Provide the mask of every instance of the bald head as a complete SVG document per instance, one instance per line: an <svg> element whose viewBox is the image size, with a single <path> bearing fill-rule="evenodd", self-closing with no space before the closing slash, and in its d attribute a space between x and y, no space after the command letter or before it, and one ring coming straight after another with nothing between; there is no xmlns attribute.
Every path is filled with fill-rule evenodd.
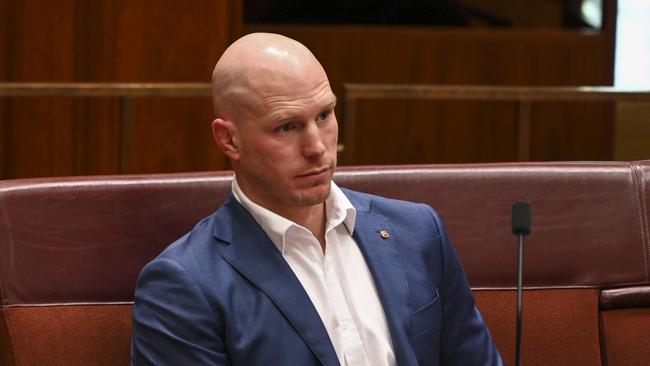
<svg viewBox="0 0 650 366"><path fill-rule="evenodd" d="M327 80L326 74L320 64L308 48L294 40L278 34L264 33L253 33L242 37L229 46L219 60L214 69L212 76L212 93L214 110L217 117L230 120L234 122L258 111L265 103L265 98L272 94L281 94L284 89L295 88L294 82L307 82L314 78Z"/></svg>
<svg viewBox="0 0 650 366"><path fill-rule="evenodd" d="M310 51L299 42L277 34L255 33L243 37L232 44L223 54L214 69L212 80L213 84L213 100L216 117L212 124L212 134L219 148L230 160L237 182L243 193L255 203L297 222L307 217L319 217L323 215L324 202L330 193L331 179L336 165L338 126L334 111L336 99L323 68Z"/></svg>

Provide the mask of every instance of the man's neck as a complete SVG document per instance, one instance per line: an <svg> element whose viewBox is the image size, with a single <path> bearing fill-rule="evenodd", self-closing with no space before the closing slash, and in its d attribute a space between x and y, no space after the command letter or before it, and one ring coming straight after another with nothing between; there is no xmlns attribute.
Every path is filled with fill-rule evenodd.
<svg viewBox="0 0 650 366"><path fill-rule="evenodd" d="M324 202L313 206L305 207L299 210L293 210L289 213L275 212L282 216L309 230L319 242L324 254L325 250L325 234L327 217L326 214L326 205Z"/></svg>
<svg viewBox="0 0 650 366"><path fill-rule="evenodd" d="M324 254L325 250L325 233L327 218L326 203L324 202L309 206L289 205L267 200L263 200L256 195L250 192L246 193L246 184L240 180L238 176L235 176L236 180L235 182L238 188L245 197L253 203L289 220L309 230L319 242Z"/></svg>

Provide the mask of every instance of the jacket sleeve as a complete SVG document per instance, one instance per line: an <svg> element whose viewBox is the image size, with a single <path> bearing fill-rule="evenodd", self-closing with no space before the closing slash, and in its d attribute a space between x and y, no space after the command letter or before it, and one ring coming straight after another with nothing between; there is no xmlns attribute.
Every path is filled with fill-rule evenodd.
<svg viewBox="0 0 650 366"><path fill-rule="evenodd" d="M133 310L133 324L131 362L133 366L148 365L229 365L223 340L223 328L215 311L210 305L192 277L181 265L171 260L159 258L148 264L140 275L136 289Z"/></svg>
<svg viewBox="0 0 650 366"><path fill-rule="evenodd" d="M436 212L429 208L438 230L442 254L442 284L439 290L442 303L440 358L440 365L502 365L502 360L483 319L475 304L474 299L461 263L441 221Z"/></svg>

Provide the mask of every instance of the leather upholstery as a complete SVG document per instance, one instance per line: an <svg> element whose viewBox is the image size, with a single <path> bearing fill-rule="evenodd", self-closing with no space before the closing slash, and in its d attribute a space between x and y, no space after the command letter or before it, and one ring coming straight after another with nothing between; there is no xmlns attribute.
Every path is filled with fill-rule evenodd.
<svg viewBox="0 0 650 366"><path fill-rule="evenodd" d="M636 286L634 287L627 287L611 289L605 289L601 291L600 300L601 308L607 310L621 308L650 307L650 286Z"/></svg>

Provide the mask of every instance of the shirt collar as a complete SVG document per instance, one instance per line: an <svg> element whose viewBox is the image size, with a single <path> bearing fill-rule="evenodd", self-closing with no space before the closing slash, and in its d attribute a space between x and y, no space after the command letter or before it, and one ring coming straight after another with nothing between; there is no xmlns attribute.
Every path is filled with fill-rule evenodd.
<svg viewBox="0 0 650 366"><path fill-rule="evenodd" d="M328 224L327 232L331 226L331 228L338 226L342 221L347 229L349 235L353 235L356 218L356 210L347 197L337 185L332 180L330 194L326 201L326 209Z"/></svg>
<svg viewBox="0 0 650 366"><path fill-rule="evenodd" d="M304 230L308 230L303 227L259 205L248 198L241 189L238 184L235 176L232 181L232 191L235 198L253 217L277 248L284 254L285 239L288 231L293 228L298 228ZM326 201L326 213L327 217L326 232L336 227L343 222L349 234L353 235L356 218L356 210L347 197L336 184L332 180L331 185L330 193Z"/></svg>

